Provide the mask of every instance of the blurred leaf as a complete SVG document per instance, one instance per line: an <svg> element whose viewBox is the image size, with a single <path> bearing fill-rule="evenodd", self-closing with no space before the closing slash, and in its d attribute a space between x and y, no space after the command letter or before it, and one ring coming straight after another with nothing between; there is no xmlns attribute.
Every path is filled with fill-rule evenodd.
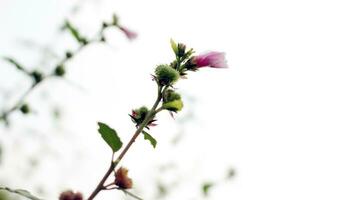
<svg viewBox="0 0 356 200"><path fill-rule="evenodd" d="M118 25L118 16L114 13L112 17L112 24L114 25Z"/></svg>
<svg viewBox="0 0 356 200"><path fill-rule="evenodd" d="M118 151L122 146L123 144L117 134L115 130L111 128L107 125L101 122L98 122L99 128L98 130L102 137L105 141L111 148L113 151L114 152Z"/></svg>
<svg viewBox="0 0 356 200"><path fill-rule="evenodd" d="M202 188L202 191L204 195L204 196L208 196L210 190L213 186L213 183L209 182L207 182L203 184L201 190Z"/></svg>
<svg viewBox="0 0 356 200"><path fill-rule="evenodd" d="M17 61L12 58L8 57L4 57L3 59L13 65L19 70L27 73L27 72L23 67L22 65L17 62Z"/></svg>
<svg viewBox="0 0 356 200"><path fill-rule="evenodd" d="M153 147L154 149L156 147L157 143L156 139L151 136L150 134L145 131L142 131L144 135L144 139L147 140L149 140L151 144Z"/></svg>
<svg viewBox="0 0 356 200"><path fill-rule="evenodd" d="M172 39L170 39L171 47L173 51L175 54L176 56L178 53L178 47L174 40Z"/></svg>
<svg viewBox="0 0 356 200"><path fill-rule="evenodd" d="M229 170L228 168L226 179L229 180L234 178L236 174L235 169L234 168L230 168Z"/></svg>
<svg viewBox="0 0 356 200"><path fill-rule="evenodd" d="M79 43L83 43L83 39L84 40L82 36L80 34L77 28L75 28L67 19L65 22L65 25L64 25L66 29L70 30L69 31L72 35Z"/></svg>
<svg viewBox="0 0 356 200"><path fill-rule="evenodd" d="M29 192L25 190L21 189L11 189L7 187L4 187L0 186L0 190L4 190L9 192L14 193L27 198L33 200L43 200L33 195Z"/></svg>

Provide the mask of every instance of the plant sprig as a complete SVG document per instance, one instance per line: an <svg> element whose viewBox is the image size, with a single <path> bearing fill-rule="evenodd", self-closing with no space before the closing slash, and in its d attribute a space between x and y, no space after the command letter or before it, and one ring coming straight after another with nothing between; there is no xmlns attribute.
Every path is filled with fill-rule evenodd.
<svg viewBox="0 0 356 200"><path fill-rule="evenodd" d="M66 69L65 64L72 59L88 45L100 42L106 42L104 31L110 28L116 28L123 32L126 36L130 40L137 36L135 33L120 25L116 14L114 14L110 22L103 22L97 33L93 38L89 39L81 34L77 28L68 20L66 20L62 28L63 30L67 30L78 43L79 46L74 50L69 50L65 52L63 57L52 67L52 71L48 74L44 74L44 73L37 70L32 71L28 71L25 66L19 63L16 59L9 57L3 57L4 60L29 77L32 81L31 85L12 106L9 107L0 112L0 121L4 121L6 124L10 124L8 118L14 111L20 110L23 114L27 114L31 112L31 108L26 102L26 98L42 83L51 78L56 77L62 77L66 74Z"/></svg>
<svg viewBox="0 0 356 200"><path fill-rule="evenodd" d="M121 141L117 135L115 130L103 123L99 121L99 131L105 141L112 149L112 159L109 168L104 175L88 198L88 200L92 200L103 190L107 189L105 183L110 175L114 173L116 178L114 182L107 184L119 186L115 188L125 190L132 188L132 180L127 175L128 169L121 167L115 172L117 166L127 153L139 135L143 132L144 139L148 139L153 147L156 147L157 143L156 139L151 135L147 133L145 129L149 129L150 126L154 126L155 118L158 113L165 110L172 114L180 111L183 107L183 103L180 94L178 94L173 86L181 78L185 77L188 71L196 71L200 68L205 67L211 67L218 68L227 67L224 54L219 52L211 52L203 55L193 56L194 51L191 49L186 52L186 46L180 43L176 44L172 39L171 44L172 49L175 54L175 60L169 64L158 65L155 70L153 77L157 85L157 97L150 110L145 106L132 110L130 117L135 124L137 129L129 141L118 156L114 158L115 152L119 151L122 145ZM115 141L120 143L120 148L113 148ZM102 130L103 124L108 130L104 135Z"/></svg>

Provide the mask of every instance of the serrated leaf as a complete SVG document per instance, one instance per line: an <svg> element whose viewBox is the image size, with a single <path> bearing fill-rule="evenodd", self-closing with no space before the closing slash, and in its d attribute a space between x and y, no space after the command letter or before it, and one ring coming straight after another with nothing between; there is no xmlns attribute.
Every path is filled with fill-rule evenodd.
<svg viewBox="0 0 356 200"><path fill-rule="evenodd" d="M26 71L22 66L22 65L17 62L17 61L12 58L8 57L4 57L4 60L10 63L15 66L18 70L26 72Z"/></svg>
<svg viewBox="0 0 356 200"><path fill-rule="evenodd" d="M14 193L27 198L33 200L43 200L33 195L29 192L27 190L19 189L13 189L6 187L1 187L0 185L0 190L4 190L9 192Z"/></svg>
<svg viewBox="0 0 356 200"><path fill-rule="evenodd" d="M176 56L178 53L178 47L174 40L172 39L170 39L171 47L175 54Z"/></svg>
<svg viewBox="0 0 356 200"><path fill-rule="evenodd" d="M78 30L67 20L65 22L65 26L76 40L80 43L84 42L83 41L83 38L81 36Z"/></svg>
<svg viewBox="0 0 356 200"><path fill-rule="evenodd" d="M111 148L113 152L115 152L119 150L122 146L123 144L117 134L115 130L109 127L109 126L104 123L100 122L98 122L99 127L98 131L101 135L104 140Z"/></svg>
<svg viewBox="0 0 356 200"><path fill-rule="evenodd" d="M149 140L151 144L153 147L154 149L156 147L157 143L156 139L151 136L150 134L145 131L142 131L144 135L144 139L147 140Z"/></svg>

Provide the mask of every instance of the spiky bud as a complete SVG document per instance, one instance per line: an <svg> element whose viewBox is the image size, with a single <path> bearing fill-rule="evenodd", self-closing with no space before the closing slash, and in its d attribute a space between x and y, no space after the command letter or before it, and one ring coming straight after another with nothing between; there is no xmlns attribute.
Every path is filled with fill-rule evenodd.
<svg viewBox="0 0 356 200"><path fill-rule="evenodd" d="M156 67L155 74L159 83L162 85L171 85L175 83L179 78L179 72L171 67L167 65L160 65Z"/></svg>

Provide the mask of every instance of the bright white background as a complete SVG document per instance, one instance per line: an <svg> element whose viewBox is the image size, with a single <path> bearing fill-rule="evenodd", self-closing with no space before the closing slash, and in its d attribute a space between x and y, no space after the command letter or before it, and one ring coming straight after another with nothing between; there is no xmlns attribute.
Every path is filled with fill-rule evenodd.
<svg viewBox="0 0 356 200"><path fill-rule="evenodd" d="M0 141L12 152L24 148L18 152L45 151L35 144L40 140L45 140L46 144L62 154L80 152L80 160L48 158L37 178L50 177L55 184L50 186L47 195L54 199L53 195L64 188L75 188L87 194L93 187L107 166L108 150L96 133L96 120L104 121L118 129L124 139L128 139L133 128L127 116L131 108L139 106L143 103L152 104L154 87L149 76L155 65L170 61L173 57L169 44L170 38L183 42L197 51L217 50L226 52L229 68L225 70L205 69L190 75L188 79L181 82L177 87L188 97L194 97L194 102L186 101L186 112L194 109L195 121L185 125L186 132L183 145L174 150L169 150L169 140L177 128L177 123L164 114L160 116L160 126L151 131L160 139L155 151L143 140L139 141L123 164L130 167L130 173L142 188L151 178L143 172L146 168L150 169L163 160L177 160L184 169L181 175L189 186L200 182L199 177L219 177L227 166L234 165L238 173L235 181L214 189L211 199L272 199L276 200L325 199L355 199L356 175L356 136L356 67L356 4L352 1L341 0L329 1L306 0L292 1L263 1L259 0L237 1L184 0L176 1L159 0L143 1L83 1L85 6L75 15L68 10L73 7L72 1L36 0L0 0L0 55L11 55L32 66L39 64L37 55L19 45L19 39L28 39L43 44L51 44L59 51L75 43L58 33L58 27L65 17L70 17L87 35L97 29L101 20L110 18L112 12L118 12L122 24L138 32L139 38L131 43L126 41L123 36L113 30L108 33L110 46L97 45L84 51L68 65L68 79L71 83L53 81L48 88L52 101L58 103L65 109L64 120L60 126L70 130L73 135L61 135L62 139L51 139L51 129L44 116L46 112L39 112L39 116L24 118L19 114L12 118L19 125L9 130L2 129ZM6 181L17 187L27 188L28 183L16 177L21 168L21 158L8 156L0 171L1 176L12 174ZM11 67L1 61L0 74L1 83L0 89L12 88L23 89L26 84ZM40 139L32 139L30 144L15 146L27 134L22 132L29 124L41 130ZM196 193L195 188L191 186L170 199L189 199L194 197L183 195ZM35 103L45 87L30 97L39 111L42 104ZM65 176L53 174L68 171ZM6 140L7 134L11 134L11 140Z"/></svg>

